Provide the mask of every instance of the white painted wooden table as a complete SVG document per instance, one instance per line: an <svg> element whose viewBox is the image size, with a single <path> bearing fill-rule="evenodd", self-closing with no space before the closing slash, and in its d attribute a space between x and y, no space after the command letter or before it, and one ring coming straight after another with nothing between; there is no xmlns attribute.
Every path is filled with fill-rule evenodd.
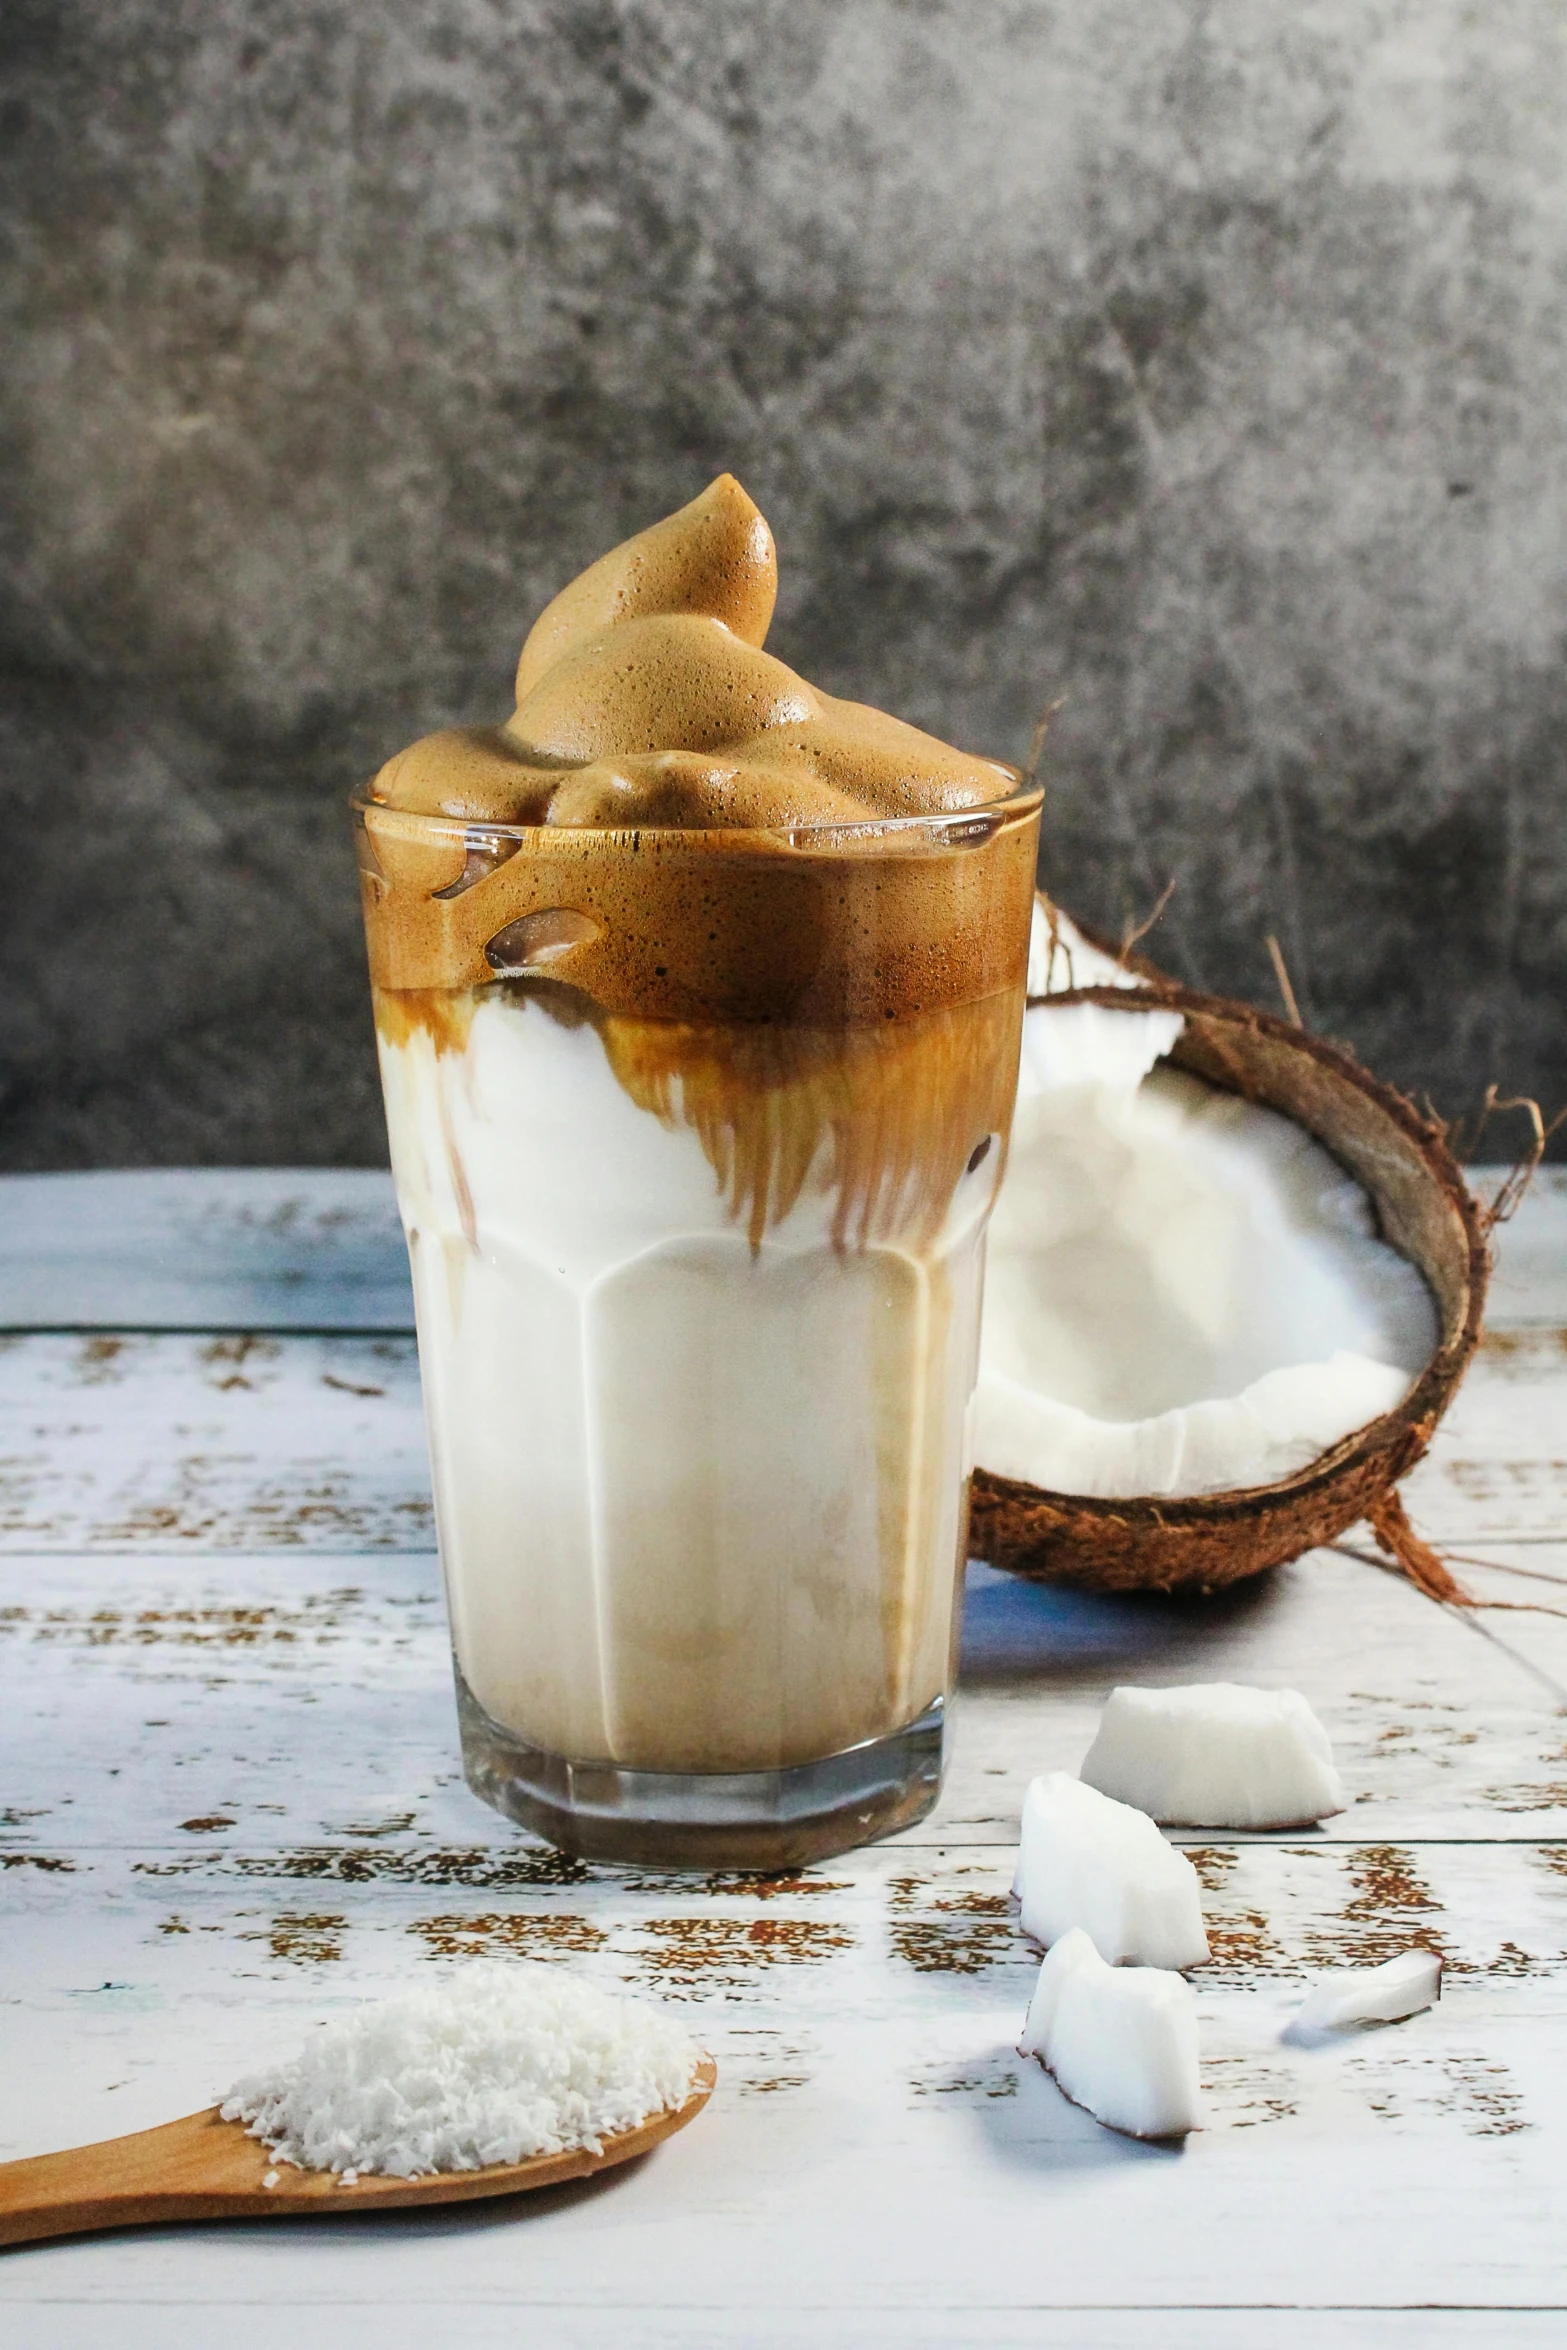
<svg viewBox="0 0 1567 2350"><path fill-rule="evenodd" d="M1326 1553L1210 1603L1078 1600L971 1573L955 1769L936 1815L898 1840L783 1883L580 1867L511 1831L461 1784L406 1285L385 1179L321 1173L6 1178L0 1190L0 1832L0 2157L106 2136L197 2108L320 2015L470 1951L534 1955L686 2005L722 2068L708 2115L635 2171L508 2207L103 2238L0 2255L0 2337L21 2349L546 2344L565 2350L706 2350L721 2344L1215 2346L1558 2344L1567 2325L1567 1179L1544 1178L1507 1234L1489 1341L1408 1502L1493 1612L1444 1612L1371 1563ZM1079 1760L1114 1679L1223 1676L1300 1685L1333 1732L1354 1806L1316 1835L1195 1838L1217 1959L1198 1978L1210 2126L1177 2154L1105 2134L1012 2049L1035 1963L1008 1904L1009 1850L1025 1778ZM1441 2008L1404 2026L1306 2050L1280 2039L1309 1971L1419 1940L1449 1960Z"/></svg>

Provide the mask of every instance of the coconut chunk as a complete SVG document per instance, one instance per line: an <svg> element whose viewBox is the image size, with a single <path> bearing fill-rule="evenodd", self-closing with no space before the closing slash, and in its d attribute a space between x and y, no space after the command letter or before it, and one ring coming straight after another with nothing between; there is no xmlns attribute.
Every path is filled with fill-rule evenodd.
<svg viewBox="0 0 1567 2350"><path fill-rule="evenodd" d="M1110 2127L1141 2138L1172 2138L1201 2125L1195 1996L1180 1974L1154 1967L1115 1968L1106 1963L1085 1931L1078 1927L1055 1942L1042 1964L1019 2044L1019 2053L1038 2056L1066 2095Z"/></svg>
<svg viewBox="0 0 1567 2350"><path fill-rule="evenodd" d="M1346 1799L1326 1731L1301 1693L1221 1682L1169 1688L1118 1687L1112 1691L1080 1773L1086 1784L1167 1824L1227 1828L1271 1829L1308 1825L1345 1809Z"/></svg>
<svg viewBox="0 0 1567 2350"><path fill-rule="evenodd" d="M1060 1771L1035 1778L1026 1789L1014 1886L1024 1931L1047 1947L1074 1929L1084 1929L1105 1961L1177 1968L1200 1964L1209 1957L1198 1879L1190 1862L1166 1842L1151 1818Z"/></svg>
<svg viewBox="0 0 1567 2350"><path fill-rule="evenodd" d="M1396 2022L1432 2006L1440 1996L1442 1958L1422 1948L1412 1948L1379 1965L1332 1971L1317 1980L1292 2023L1293 2032L1340 2030L1363 2024Z"/></svg>

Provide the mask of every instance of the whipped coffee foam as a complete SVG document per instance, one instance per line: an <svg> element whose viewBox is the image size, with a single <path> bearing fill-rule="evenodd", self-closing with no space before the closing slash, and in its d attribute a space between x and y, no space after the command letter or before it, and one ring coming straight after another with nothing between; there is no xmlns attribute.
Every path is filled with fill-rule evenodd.
<svg viewBox="0 0 1567 2350"><path fill-rule="evenodd" d="M555 598L529 634L518 666L516 711L502 727L448 730L413 745L383 767L370 796L396 809L490 821L588 827L735 828L863 822L866 818L956 811L994 801L1016 784L1014 771L961 753L882 712L823 694L762 649L776 597L776 558L769 526L736 480L724 474L690 505L605 556Z"/></svg>
<svg viewBox="0 0 1567 2350"><path fill-rule="evenodd" d="M386 763L364 802L362 847L373 977L379 989L406 992L485 986L500 972L549 967L606 1013L683 1022L845 1024L900 1019L1013 988L1026 951L1036 804L1013 769L962 754L885 714L820 693L761 649L777 583L771 533L739 485L726 475L689 506L602 559L547 607L522 651L516 710L504 726L447 730L421 740Z"/></svg>

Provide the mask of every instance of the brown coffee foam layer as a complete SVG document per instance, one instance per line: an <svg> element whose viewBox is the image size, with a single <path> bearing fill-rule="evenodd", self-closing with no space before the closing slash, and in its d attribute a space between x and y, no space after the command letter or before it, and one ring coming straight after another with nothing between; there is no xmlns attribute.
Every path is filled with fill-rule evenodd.
<svg viewBox="0 0 1567 2350"><path fill-rule="evenodd" d="M810 1181L833 1196L832 1241L845 1249L892 1241L920 1251L935 1245L960 1179L984 1165L987 1196L1000 1178L1016 1087L1023 999L1016 986L899 1021L835 1027L729 1026L603 1015L590 1002L559 987L511 982L477 990L376 993L377 1026L384 1045L396 1049L424 1030L442 1052L465 1050L480 1003L501 996L509 1016L592 1021L615 1078L634 1102L666 1125L695 1131L733 1218L755 1246L789 1215Z"/></svg>
<svg viewBox="0 0 1567 2350"><path fill-rule="evenodd" d="M620 1083L652 1114L692 1124L752 1238L783 1213L830 1136L841 1240L865 1239L912 1186L914 1223L934 1231L976 1144L1008 1123L1031 913L1040 797L1009 768L968 756L882 713L822 694L762 649L777 586L772 534L739 483L723 475L698 500L602 558L547 606L522 649L516 711L504 727L455 729L415 744L384 767L359 810L365 914L383 1037L425 1027L441 1050L460 1049L476 992L518 971L565 1017L587 1006Z"/></svg>
<svg viewBox="0 0 1567 2350"><path fill-rule="evenodd" d="M364 805L361 865L372 978L383 992L449 990L483 986L497 975L486 949L528 916L571 912L593 925L592 935L549 952L548 973L589 997L606 1013L685 1022L841 1025L907 1017L1023 984L1032 901L1040 795L1029 792L993 815L891 828L877 836L828 834L801 848L776 835L666 831L609 835L547 826L488 836Z"/></svg>

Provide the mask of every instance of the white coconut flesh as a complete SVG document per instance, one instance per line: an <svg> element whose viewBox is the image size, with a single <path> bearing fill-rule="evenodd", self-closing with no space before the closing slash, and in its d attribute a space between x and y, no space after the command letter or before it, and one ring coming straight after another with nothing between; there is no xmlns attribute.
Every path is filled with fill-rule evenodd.
<svg viewBox="0 0 1567 2350"><path fill-rule="evenodd" d="M1439 2000L1443 1962L1439 1955L1417 1948L1401 1953L1379 1965L1335 1971L1317 1980L1292 2022L1295 2033L1343 2030L1362 2024L1398 2022L1433 2005Z"/></svg>
<svg viewBox="0 0 1567 2350"><path fill-rule="evenodd" d="M1212 1682L1164 1688L1118 1687L1111 1692L1080 1773L1083 1783L1163 1824L1268 1830L1310 1824L1345 1810L1347 1801L1326 1730L1300 1692Z"/></svg>
<svg viewBox="0 0 1567 2350"><path fill-rule="evenodd" d="M1168 1843L1150 1817L1061 1771L1032 1779L1025 1793L1013 1886L1024 1932L1047 1947L1080 1927L1107 1963L1176 1969L1203 1964L1210 1957L1201 1904L1201 1886L1192 1862Z"/></svg>
<svg viewBox="0 0 1567 2350"><path fill-rule="evenodd" d="M975 1399L975 1458L981 1469L1056 1492L1096 1498L1187 1496L1268 1486L1292 1475L1403 1399L1439 1344L1437 1306L1420 1272L1379 1237L1368 1194L1309 1133L1285 1117L1211 1086L1166 1061L1185 1022L1177 1010L1038 1005L1027 1012L1009 1166L990 1226L979 1379ZM1036 912L1031 992L1137 981L1057 919Z"/></svg>
<svg viewBox="0 0 1567 2350"><path fill-rule="evenodd" d="M1037 2055L1067 2095L1112 2128L1140 2137L1181 2136L1202 2124L1197 2019L1193 1991L1179 1973L1148 1967L1117 1967L1106 1963L1085 1931L1076 1928L1054 1944L1042 1964L1019 2042L1019 2053Z"/></svg>

